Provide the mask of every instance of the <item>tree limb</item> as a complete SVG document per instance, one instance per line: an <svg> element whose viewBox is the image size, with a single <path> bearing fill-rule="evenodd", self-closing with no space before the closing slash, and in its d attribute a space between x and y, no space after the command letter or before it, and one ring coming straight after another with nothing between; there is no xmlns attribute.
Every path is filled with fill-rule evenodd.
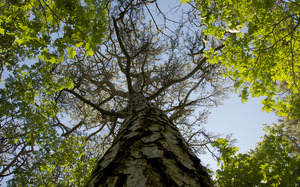
<svg viewBox="0 0 300 187"><path fill-rule="evenodd" d="M70 130L62 134L62 136L67 136L71 134L73 132L83 124L83 120L82 120Z"/></svg>
<svg viewBox="0 0 300 187"><path fill-rule="evenodd" d="M107 111L105 110L93 103L89 100L86 99L77 93L73 90L68 89L64 89L65 91L70 93L72 94L85 103L91 106L95 109L99 111L101 113L106 115L115 116L120 118L124 118L126 116L122 113L115 112L109 111Z"/></svg>
<svg viewBox="0 0 300 187"><path fill-rule="evenodd" d="M130 72L130 68L131 58L127 51L126 50L122 41L118 28L117 23L114 17L113 18L113 22L115 29L116 34L120 47L122 51L126 57L126 65L125 69L126 73L125 74L127 82L128 88L129 93L133 93L132 83L131 81Z"/></svg>
<svg viewBox="0 0 300 187"><path fill-rule="evenodd" d="M165 85L159 89L158 90L158 91L147 98L149 100L151 100L157 97L164 91L170 87L174 84L179 83L188 79L194 75L198 70L202 69L203 72L204 71L206 71L201 68L203 67L201 66L206 62L207 58L205 57L201 59L200 63L198 63L198 65L189 73L185 76L179 79L176 79L172 80Z"/></svg>

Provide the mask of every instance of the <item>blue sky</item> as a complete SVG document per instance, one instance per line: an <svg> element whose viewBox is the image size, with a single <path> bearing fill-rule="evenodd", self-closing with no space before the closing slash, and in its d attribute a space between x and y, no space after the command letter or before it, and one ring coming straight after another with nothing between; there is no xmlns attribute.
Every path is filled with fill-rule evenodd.
<svg viewBox="0 0 300 187"><path fill-rule="evenodd" d="M259 98L249 98L249 101L243 104L237 94L233 93L229 95L229 99L223 101L223 105L217 107L212 109L210 114L208 118L208 122L205 126L208 132L213 132L216 134L232 134L232 138L236 139L237 143L234 145L239 147L239 152L243 153L247 152L250 148L254 148L257 142L261 141L261 137L266 133L262 130L263 124L267 124L271 125L272 123L277 122L278 117L273 113L267 113L260 110L262 106ZM214 169L216 169L216 161L213 160L210 155L201 155L200 158L204 165L209 164Z"/></svg>

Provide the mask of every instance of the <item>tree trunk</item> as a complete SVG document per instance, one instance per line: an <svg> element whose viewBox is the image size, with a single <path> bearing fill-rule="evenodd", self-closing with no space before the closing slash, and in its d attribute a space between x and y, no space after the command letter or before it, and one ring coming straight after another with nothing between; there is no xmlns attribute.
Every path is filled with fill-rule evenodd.
<svg viewBox="0 0 300 187"><path fill-rule="evenodd" d="M151 186L158 187L181 186L214 186L205 168L200 164L200 160L194 155L181 135L176 127L161 110L151 104L140 94L136 93L131 96L129 104L129 110L128 115L123 124L111 147L100 160L94 169L91 176L90 180L87 185L88 187L95 186L109 186L113 187L117 186L138 187Z"/></svg>

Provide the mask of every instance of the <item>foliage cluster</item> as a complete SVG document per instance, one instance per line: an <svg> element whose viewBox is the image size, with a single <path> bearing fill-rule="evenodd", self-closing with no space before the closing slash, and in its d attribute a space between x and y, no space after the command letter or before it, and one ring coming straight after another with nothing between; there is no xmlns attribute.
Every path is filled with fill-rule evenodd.
<svg viewBox="0 0 300 187"><path fill-rule="evenodd" d="M86 55L92 55L98 43L102 41L105 35L107 18L106 1L54 0L33 0L27 1L9 0L0 2L0 77L1 81L0 94L0 122L1 126L0 136L1 140L0 161L0 178L13 174L16 178L21 177L10 184L14 186L26 186L40 180L47 184L51 181L61 182L71 177L80 176L89 164L87 157L83 159L84 155L89 153L83 148L84 139L79 136L61 136L53 119L57 118L58 109L56 97L59 91L73 86L72 80L67 76L53 74L54 69L63 61L76 55L76 48L83 46ZM65 179L54 178L56 173L64 173ZM79 184L86 179L79 178L72 184Z"/></svg>
<svg viewBox="0 0 300 187"><path fill-rule="evenodd" d="M262 102L264 111L269 112L274 109L279 116L284 116L282 125L266 126L265 130L267 133L255 149L245 154L238 154L238 148L228 144L228 140L220 139L213 144L221 152L221 158L218 163L221 168L217 173L217 186L296 186L299 182L300 171L298 122L300 117L300 78L299 47L300 1L265 0L243 1L227 0L215 0L211 1L197 0L193 1L183 0L181 2L197 6L200 11L200 18L206 26L204 33L221 41L224 46L221 52L217 52L212 49L206 54L211 63L221 63L227 68L226 75L231 77L235 82L235 88L240 94L242 101L247 101L249 96L256 97L264 96Z"/></svg>
<svg viewBox="0 0 300 187"><path fill-rule="evenodd" d="M264 131L268 134L265 134L262 141L258 143L255 149L243 154L238 152L238 147L228 145L228 141L224 139L219 139L212 145L220 151L221 156L218 162L220 169L216 171L216 182L218 186L283 186L281 187L290 186L297 186L300 181L300 156L297 152L295 147L291 144L289 139L283 130L283 126L274 124L273 127L265 125Z"/></svg>
<svg viewBox="0 0 300 187"><path fill-rule="evenodd" d="M217 0L209 1L195 0L200 11L200 18L207 27L205 33L223 41L224 49L219 53L213 50L206 54L211 58L211 63L222 63L230 71L226 74L235 80L235 89L239 90L242 101L247 101L249 96L256 97L264 96L265 97L262 101L263 106L263 110L268 112L275 108L279 116L288 116L291 118L300 118L300 70L299 56L300 36L299 32L300 18L300 3L298 0L294 1L272 0L256 0L250 1L244 0L240 1L234 0ZM288 91L279 89L281 84L286 84Z"/></svg>

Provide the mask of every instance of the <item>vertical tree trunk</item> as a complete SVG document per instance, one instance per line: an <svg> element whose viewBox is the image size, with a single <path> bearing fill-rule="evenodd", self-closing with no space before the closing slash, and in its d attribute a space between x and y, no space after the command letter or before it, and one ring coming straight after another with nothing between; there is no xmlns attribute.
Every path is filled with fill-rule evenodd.
<svg viewBox="0 0 300 187"><path fill-rule="evenodd" d="M123 124L110 149L105 154L95 167L90 180L87 186L109 186L113 187L117 186L138 187L151 186L158 187L181 186L213 186L212 182L205 168L200 164L200 160L192 153L186 142L181 135L176 127L163 112L151 104L140 94L136 93L131 96L128 115Z"/></svg>

